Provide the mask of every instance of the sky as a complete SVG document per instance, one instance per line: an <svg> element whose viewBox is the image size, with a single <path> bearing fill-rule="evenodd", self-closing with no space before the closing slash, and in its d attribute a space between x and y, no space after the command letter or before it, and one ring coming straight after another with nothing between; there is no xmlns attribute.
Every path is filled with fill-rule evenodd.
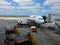
<svg viewBox="0 0 60 45"><path fill-rule="evenodd" d="M0 15L12 15L19 16L23 16L36 15L42 15L55 14L60 14L60 0L0 0Z"/></svg>

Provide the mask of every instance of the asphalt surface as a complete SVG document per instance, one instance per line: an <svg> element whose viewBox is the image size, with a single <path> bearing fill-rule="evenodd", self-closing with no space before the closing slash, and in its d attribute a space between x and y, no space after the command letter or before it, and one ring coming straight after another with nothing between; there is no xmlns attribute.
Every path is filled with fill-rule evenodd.
<svg viewBox="0 0 60 45"><path fill-rule="evenodd" d="M18 29L21 31L19 32L23 33L31 32L32 33L32 34L35 38L38 44L39 45L55 45L55 43L42 31L44 30L38 29L37 30L37 34L36 32L32 32L30 31L32 30L28 27L23 27ZM9 26L10 27L14 27L14 25L18 25L15 23L18 21L12 20L0 20L0 43L3 43L5 38L5 33L4 35L5 31L4 29Z"/></svg>

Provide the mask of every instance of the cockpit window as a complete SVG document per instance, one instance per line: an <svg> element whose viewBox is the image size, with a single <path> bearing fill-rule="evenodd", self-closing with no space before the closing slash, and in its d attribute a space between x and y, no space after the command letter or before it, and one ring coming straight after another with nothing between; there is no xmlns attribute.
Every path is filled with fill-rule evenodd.
<svg viewBox="0 0 60 45"><path fill-rule="evenodd" d="M36 18L36 16L32 17L35 18Z"/></svg>

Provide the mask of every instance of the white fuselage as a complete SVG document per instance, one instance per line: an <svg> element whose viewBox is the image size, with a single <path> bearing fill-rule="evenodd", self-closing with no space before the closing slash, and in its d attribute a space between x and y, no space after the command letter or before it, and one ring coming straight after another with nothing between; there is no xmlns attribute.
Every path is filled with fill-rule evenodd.
<svg viewBox="0 0 60 45"><path fill-rule="evenodd" d="M30 20L31 20L38 24L44 23L44 20L42 16L32 15L30 16Z"/></svg>
<svg viewBox="0 0 60 45"><path fill-rule="evenodd" d="M38 24L44 23L44 20L42 16L32 15L31 15L29 19L33 21ZM27 24L28 20L26 19L21 19L17 21L18 23L23 24Z"/></svg>

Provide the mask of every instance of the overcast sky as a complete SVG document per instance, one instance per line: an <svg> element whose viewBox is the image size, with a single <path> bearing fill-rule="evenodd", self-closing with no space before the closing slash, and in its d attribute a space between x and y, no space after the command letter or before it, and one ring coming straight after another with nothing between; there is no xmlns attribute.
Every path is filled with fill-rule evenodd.
<svg viewBox="0 0 60 45"><path fill-rule="evenodd" d="M0 0L0 15L19 15L17 16L22 15L46 15L50 13L53 14L60 14L60 0Z"/></svg>

